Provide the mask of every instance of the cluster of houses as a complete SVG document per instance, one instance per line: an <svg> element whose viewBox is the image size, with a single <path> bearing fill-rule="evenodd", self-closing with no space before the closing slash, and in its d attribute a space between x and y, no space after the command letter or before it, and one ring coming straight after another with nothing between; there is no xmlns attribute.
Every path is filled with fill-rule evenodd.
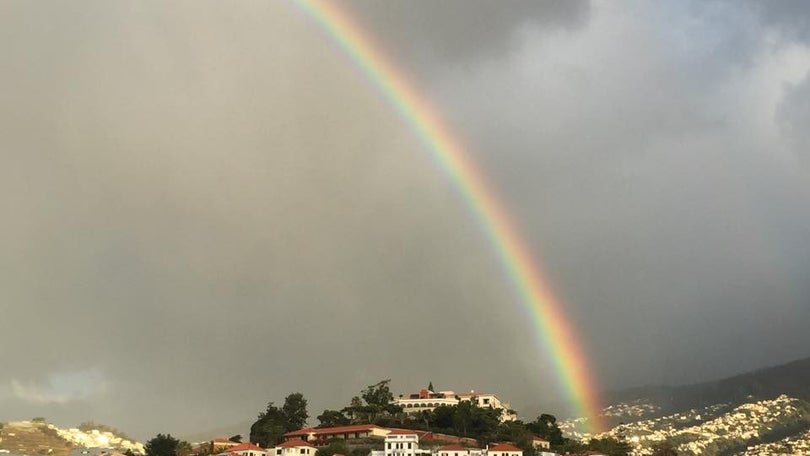
<svg viewBox="0 0 810 456"><path fill-rule="evenodd" d="M430 432L391 428L386 428L371 424L322 428L306 428L284 434L284 441L273 448L262 448L254 444L232 442L225 439L216 439L211 442L212 448L217 456L314 456L319 447L337 439L349 441L356 440L367 441L367 439L380 440L383 445L383 450L372 450L368 456L523 456L523 450L508 443L502 443L482 448L476 447L476 441L472 439ZM546 453L550 443L537 437L532 443L541 455L550 456L554 453ZM420 447L420 442L424 444L443 442L445 446Z"/></svg>
<svg viewBox="0 0 810 456"><path fill-rule="evenodd" d="M354 442L367 442L371 440L382 443L382 450L371 450L369 456L523 456L523 451L510 443L501 443L480 449L474 439L430 432L383 427L371 424L319 428L311 427L285 433L283 443L271 448L262 448L252 444L231 442L226 439L216 439L210 443L214 454L218 456L314 456L317 449L337 439L346 441L350 445ZM501 423L517 420L517 415L508 402L503 401L495 394L488 393L443 391L433 392L431 388L407 395L401 395L393 401L406 413L413 414L432 411L443 405L454 406L464 401L472 402L478 407L498 410ZM549 442L536 436L532 443L539 456L551 456L556 454L549 452Z"/></svg>

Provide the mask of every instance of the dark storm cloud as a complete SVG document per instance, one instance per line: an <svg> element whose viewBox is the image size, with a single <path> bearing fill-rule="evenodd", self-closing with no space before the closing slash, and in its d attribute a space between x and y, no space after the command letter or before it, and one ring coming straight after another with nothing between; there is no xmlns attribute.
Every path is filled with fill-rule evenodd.
<svg viewBox="0 0 810 456"><path fill-rule="evenodd" d="M44 415L70 426L87 419L110 423L142 438L158 432L191 433L251 419L267 402L299 389L311 402L310 415L341 406L367 384L389 376L403 394L432 380L438 388L496 390L526 416L560 399L555 376L494 253L458 192L383 98L312 21L286 2L99 3L4 3L0 23L0 197L1 347L0 420ZM810 179L805 159L810 55L796 23L807 8L785 14L727 4L627 4L559 2L359 2L343 4L426 94L502 196L566 308L605 389L654 382L696 381L807 355Z"/></svg>
<svg viewBox="0 0 810 456"><path fill-rule="evenodd" d="M410 70L424 69L429 72L435 71L442 65L463 65L479 59L499 59L509 54L516 43L517 37L524 28L577 28L588 22L589 2L582 0L567 1L559 0L540 2L528 0L508 0L495 2L483 0L451 0L435 2L427 0L389 2L376 0L342 1L341 3L373 37L381 42L387 51L410 64Z"/></svg>
<svg viewBox="0 0 810 456"><path fill-rule="evenodd" d="M486 62L450 73L430 86L472 151L485 166L520 218L580 330L585 333L603 382L682 382L723 375L805 355L808 341L801 328L810 318L803 281L808 255L807 169L797 169L785 129L801 137L806 116L803 77L810 67L807 49L785 37L766 43L767 26L750 28L756 17L721 4L702 9L669 4L663 8L626 8L603 4L594 10L588 28L573 36L566 33L526 36L509 62Z"/></svg>

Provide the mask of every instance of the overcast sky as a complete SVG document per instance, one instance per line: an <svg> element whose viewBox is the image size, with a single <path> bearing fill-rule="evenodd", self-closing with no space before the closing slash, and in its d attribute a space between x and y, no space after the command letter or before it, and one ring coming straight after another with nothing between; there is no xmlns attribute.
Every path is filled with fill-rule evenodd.
<svg viewBox="0 0 810 456"><path fill-rule="evenodd" d="M286 0L97 2L1 2L0 7L0 364L0 421L45 416L64 426L93 418L145 439L159 432L186 434L252 419L268 403L300 390L310 402L311 423L323 408L340 408L364 386L389 377L396 394L414 391L431 381L439 389L496 391L527 416L563 399L551 362L534 343L533 329L491 246L463 198L393 108L312 20ZM520 226L576 329L601 388L700 381L810 356L810 8L806 1L756 2L417 1L341 0L341 4L413 82L457 135Z"/></svg>

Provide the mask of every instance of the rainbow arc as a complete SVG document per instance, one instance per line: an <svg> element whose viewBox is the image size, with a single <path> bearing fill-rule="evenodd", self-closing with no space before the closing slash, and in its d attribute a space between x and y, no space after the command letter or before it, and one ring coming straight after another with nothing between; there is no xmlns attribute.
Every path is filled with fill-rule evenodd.
<svg viewBox="0 0 810 456"><path fill-rule="evenodd" d="M428 151L462 193L469 207L480 221L487 236L520 296L519 302L531 315L536 331L536 339L540 349L545 351L553 363L560 385L574 405L576 414L587 418L591 433L604 429L599 412L601 408L597 390L582 346L563 311L562 305L552 292L517 228L480 171L470 159L459 141L440 120L436 113L407 80L403 72L398 70L339 6L331 0L295 0L296 4L311 17L363 72L393 106L425 145Z"/></svg>

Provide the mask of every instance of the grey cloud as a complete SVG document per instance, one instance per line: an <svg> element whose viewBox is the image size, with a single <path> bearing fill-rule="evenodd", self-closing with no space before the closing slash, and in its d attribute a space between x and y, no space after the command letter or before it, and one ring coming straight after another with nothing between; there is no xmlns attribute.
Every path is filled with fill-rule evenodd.
<svg viewBox="0 0 810 456"><path fill-rule="evenodd" d="M1 16L0 165L0 281L0 345L12 370L0 371L0 420L44 415L70 426L86 419L106 422L144 439L158 432L187 433L249 420L268 402L298 389L310 400L312 414L339 406L371 381L391 377L397 392L409 392L430 380L442 388L490 390L502 393L525 417L561 399L554 372L506 274L465 201L391 107L315 24L286 2L243 3L8 3L10 14ZM801 45L786 38L763 46L767 27L748 27L754 14L719 3L713 13L676 5L559 3L434 2L348 2L343 5L417 81L513 213L592 358L601 387L699 380L807 355L807 348L808 184L787 151L807 140L801 132L808 81L796 76L803 54L783 51ZM13 395L12 384L50 394L49 376L61 372L100 372L103 394L77 394L69 403L35 404Z"/></svg>
<svg viewBox="0 0 810 456"><path fill-rule="evenodd" d="M777 120L783 132L789 139L790 144L806 166L809 165L807 153L810 148L810 134L807 127L810 123L810 71L801 82L794 84L786 84L784 88L784 94L776 113Z"/></svg>
<svg viewBox="0 0 810 456"><path fill-rule="evenodd" d="M479 59L498 59L510 53L523 28L575 29L587 23L590 8L588 0L565 1L561 0L538 1L524 0L510 0L494 2L483 0L450 0L435 2L427 0L408 1L344 0L342 4L372 36L383 44L384 49L399 61L407 62L412 70L424 69L430 72L436 71L436 66L457 64L464 65Z"/></svg>

